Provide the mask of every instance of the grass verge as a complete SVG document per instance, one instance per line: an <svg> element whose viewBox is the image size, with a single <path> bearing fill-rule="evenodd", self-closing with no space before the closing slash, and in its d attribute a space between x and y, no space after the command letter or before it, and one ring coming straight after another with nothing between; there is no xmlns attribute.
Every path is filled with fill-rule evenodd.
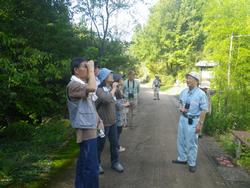
<svg viewBox="0 0 250 188"><path fill-rule="evenodd" d="M233 139L233 137L231 133L227 133L222 135L216 136L220 144L227 153L234 158L235 158L235 145ZM242 167L248 171L250 174L250 148L245 147L247 146L242 145L242 151L240 159L237 160L235 159L236 164Z"/></svg>
<svg viewBox="0 0 250 188"><path fill-rule="evenodd" d="M33 188L42 187L43 184L60 169L71 162L74 159L78 152L78 147L75 143L74 130L71 128L68 120L59 120L57 119L41 125L36 126L28 124L27 122L19 122L11 125L0 132L0 187L24 187Z"/></svg>

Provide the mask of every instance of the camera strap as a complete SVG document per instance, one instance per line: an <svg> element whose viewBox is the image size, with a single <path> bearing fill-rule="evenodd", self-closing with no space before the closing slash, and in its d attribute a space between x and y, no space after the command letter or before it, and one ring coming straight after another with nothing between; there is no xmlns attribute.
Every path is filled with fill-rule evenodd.
<svg viewBox="0 0 250 188"><path fill-rule="evenodd" d="M127 80L128 89L130 92L129 81L129 80ZM134 90L135 81L133 79L133 92Z"/></svg>

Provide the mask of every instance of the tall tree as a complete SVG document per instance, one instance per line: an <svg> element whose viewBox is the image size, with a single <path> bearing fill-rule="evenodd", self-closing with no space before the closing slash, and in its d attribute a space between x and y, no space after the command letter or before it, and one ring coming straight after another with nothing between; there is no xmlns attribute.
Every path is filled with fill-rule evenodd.
<svg viewBox="0 0 250 188"><path fill-rule="evenodd" d="M211 59L217 61L218 65L215 70L215 77L213 81L213 87L222 92L214 97L214 113L217 113L214 117L219 124L218 130L223 131L230 128L245 128L249 127L250 115L249 101L250 95L250 89L249 85L250 75L250 24L249 26L250 18L249 16L250 12L250 0L212 0L206 3L204 15L205 30L207 38L205 42L204 54L207 59Z"/></svg>
<svg viewBox="0 0 250 188"><path fill-rule="evenodd" d="M104 56L105 46L105 42L107 38L110 33L110 20L113 15L118 11L122 9L127 9L131 7L135 1L136 0L78 0L78 8L83 15L86 20L87 23L90 23L92 30L92 24L94 28L100 41L99 50L99 56L102 57Z"/></svg>
<svg viewBox="0 0 250 188"><path fill-rule="evenodd" d="M152 73L159 73L166 77L166 80L169 80L169 77L174 78L179 75L183 76L186 71L192 68L194 64L200 56L200 52L202 51L204 36L202 28L202 19L203 1L183 0L177 0L173 1L167 0L163 0L158 2L151 12L148 23L143 28L138 30L134 37L134 43L131 49L140 60L147 62L148 67Z"/></svg>

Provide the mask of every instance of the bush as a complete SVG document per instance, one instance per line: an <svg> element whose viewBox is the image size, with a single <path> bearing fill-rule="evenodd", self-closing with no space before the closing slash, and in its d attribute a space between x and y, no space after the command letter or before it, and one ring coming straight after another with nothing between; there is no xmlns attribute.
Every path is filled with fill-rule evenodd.
<svg viewBox="0 0 250 188"><path fill-rule="evenodd" d="M241 166L246 167L249 172L250 172L250 148L249 148L246 146L242 145L242 151L241 156L237 163Z"/></svg>

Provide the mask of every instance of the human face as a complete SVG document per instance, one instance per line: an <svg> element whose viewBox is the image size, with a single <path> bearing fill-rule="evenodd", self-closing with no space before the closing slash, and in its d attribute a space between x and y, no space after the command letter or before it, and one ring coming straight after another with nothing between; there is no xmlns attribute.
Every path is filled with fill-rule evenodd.
<svg viewBox="0 0 250 188"><path fill-rule="evenodd" d="M188 87L191 89L193 89L193 88L198 86L198 81L194 78L193 77L188 75L186 78L186 82Z"/></svg>
<svg viewBox="0 0 250 188"><path fill-rule="evenodd" d="M119 82L118 82L120 87L122 87L124 83L123 79L120 79Z"/></svg>
<svg viewBox="0 0 250 188"><path fill-rule="evenodd" d="M131 81L134 80L135 76L136 75L132 73L128 75L128 79Z"/></svg>
<svg viewBox="0 0 250 188"><path fill-rule="evenodd" d="M95 76L97 76L99 73L99 67L96 67L94 71Z"/></svg>
<svg viewBox="0 0 250 188"><path fill-rule="evenodd" d="M86 81L88 78L88 70L86 65L87 61L82 62L80 65L78 65L80 66L74 69L75 71L75 76L76 76L82 80Z"/></svg>
<svg viewBox="0 0 250 188"><path fill-rule="evenodd" d="M105 80L106 84L109 85L110 85L114 82L113 75L111 72Z"/></svg>

